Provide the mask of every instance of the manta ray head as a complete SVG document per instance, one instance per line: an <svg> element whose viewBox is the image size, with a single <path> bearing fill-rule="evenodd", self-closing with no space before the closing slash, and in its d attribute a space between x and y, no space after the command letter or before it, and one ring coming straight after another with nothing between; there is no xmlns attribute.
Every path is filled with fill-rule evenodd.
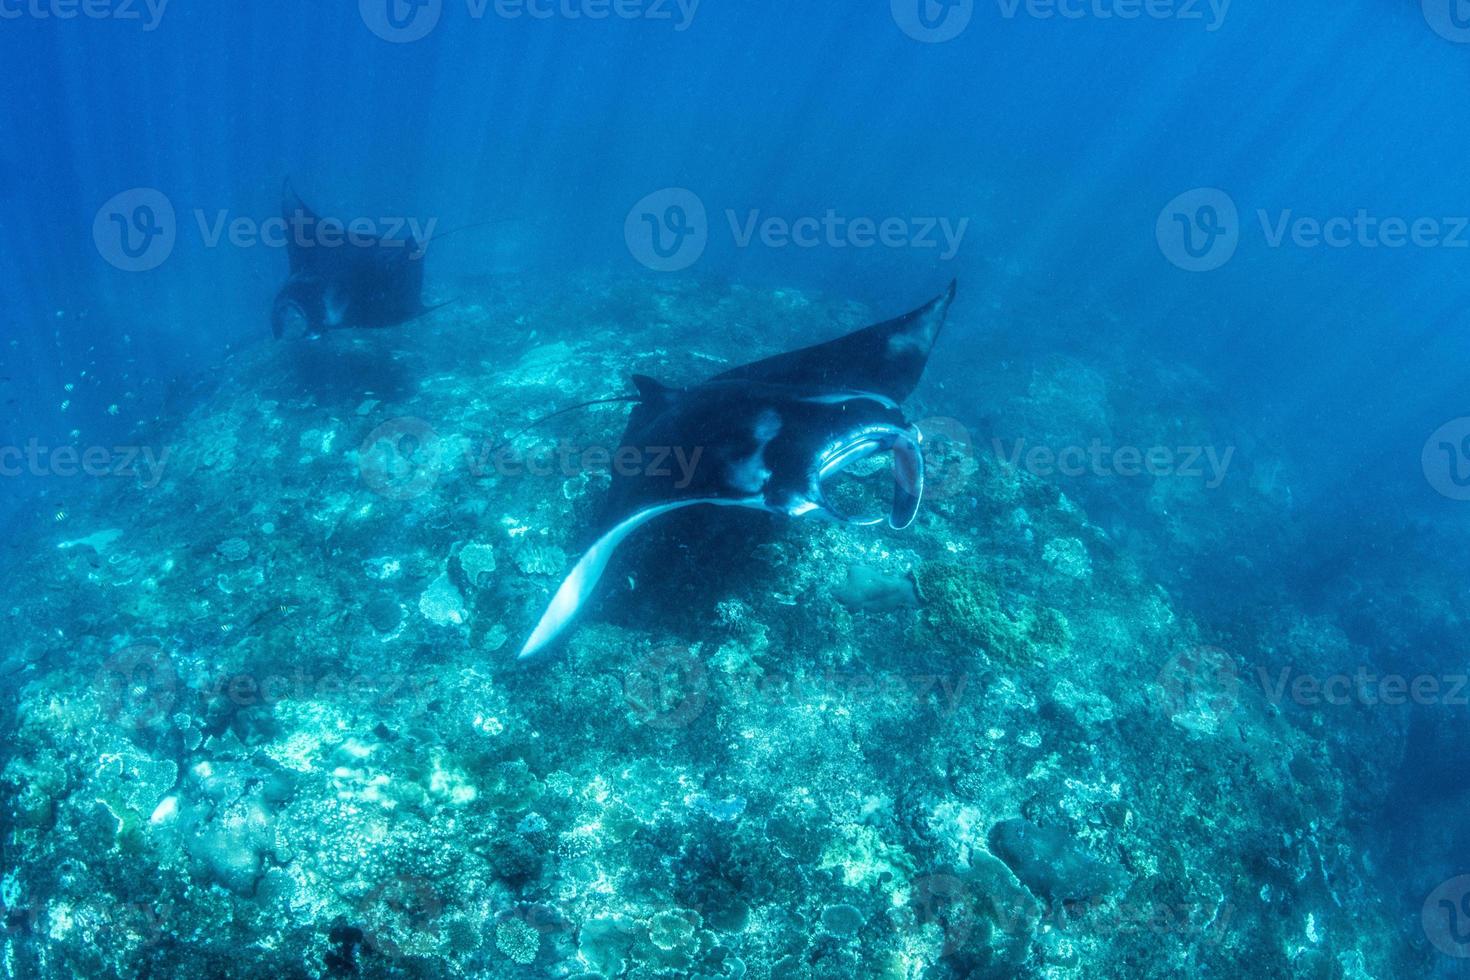
<svg viewBox="0 0 1470 980"><path fill-rule="evenodd" d="M643 459L655 451L691 462L688 467L615 472L593 540L561 584L520 653L522 660L541 652L560 636L586 604L617 547L639 527L673 510L700 505L747 507L797 517L814 515L856 526L888 525L903 530L916 520L925 485L921 433L904 417L900 403L917 383L956 291L952 284L948 292L916 312L827 342L739 367L687 389L670 388L644 376L634 376L640 394L617 453Z"/></svg>
<svg viewBox="0 0 1470 980"><path fill-rule="evenodd" d="M327 300L327 284L316 276L294 275L281 287L274 300L271 315L272 333L276 339L296 339L318 335L330 324Z"/></svg>
<svg viewBox="0 0 1470 980"><path fill-rule="evenodd" d="M876 423L852 430L834 441L816 457L808 477L812 508L840 521L860 526L871 526L882 522L886 516L862 505L866 488L843 493L838 483L853 470L879 454L891 454L893 496L886 520L896 530L906 529L916 518L922 500L924 481L924 464L921 447L922 435L916 426L901 427L891 423Z"/></svg>
<svg viewBox="0 0 1470 980"><path fill-rule="evenodd" d="M883 396L861 391L801 397L797 402L802 409L789 428L789 443L777 437L766 453L774 464L762 493L765 509L795 517L814 515L857 526L870 526L886 522L895 529L905 529L914 521L922 498L924 471L920 432L905 420L899 408ZM892 484L891 501L883 503L884 484Z"/></svg>

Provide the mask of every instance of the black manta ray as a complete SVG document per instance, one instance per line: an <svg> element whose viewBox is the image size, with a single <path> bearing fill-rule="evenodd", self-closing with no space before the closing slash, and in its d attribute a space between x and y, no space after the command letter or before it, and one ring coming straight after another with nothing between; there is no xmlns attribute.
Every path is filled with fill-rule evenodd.
<svg viewBox="0 0 1470 980"><path fill-rule="evenodd" d="M633 376L639 392L616 458L679 457L682 465L639 468L636 473L617 465L594 540L561 585L519 655L530 658L553 643L585 605L615 550L636 528L672 510L700 504L748 507L798 517L809 513L864 527L882 522L886 516L857 512L835 489L836 478L871 457L891 452L894 487L887 522L897 530L913 522L922 498L924 473L920 432L904 418L900 405L917 386L955 295L956 283L947 292L915 312L827 342L740 366L687 389L671 388L645 376Z"/></svg>
<svg viewBox="0 0 1470 980"><path fill-rule="evenodd" d="M272 313L273 336L283 338L293 318L300 320L309 335L319 334L330 328L376 328L400 325L433 310L422 302L426 245L411 237L392 239L353 232L339 219L323 219L305 205L287 181L283 191L283 212L288 228L289 278L275 297Z"/></svg>

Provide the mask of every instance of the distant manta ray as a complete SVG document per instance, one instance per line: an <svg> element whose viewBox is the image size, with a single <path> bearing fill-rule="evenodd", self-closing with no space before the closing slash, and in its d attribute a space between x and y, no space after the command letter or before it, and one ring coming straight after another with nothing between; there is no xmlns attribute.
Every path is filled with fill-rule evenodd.
<svg viewBox="0 0 1470 980"><path fill-rule="evenodd" d="M616 467L593 542L559 587L519 655L522 660L541 652L562 634L587 603L616 548L637 528L673 510L700 504L747 507L797 517L811 513L862 527L881 523L886 517L851 513L832 488L836 477L872 456L892 452L894 484L888 523L897 530L911 525L922 499L924 472L920 432L905 419L899 406L916 387L951 306L957 286L953 282L945 293L915 312L826 342L738 367L690 388L676 389L635 374L636 404L614 459L677 455L686 465L631 469Z"/></svg>
<svg viewBox="0 0 1470 980"><path fill-rule="evenodd" d="M306 206L287 180L283 190L283 211L288 227L289 278L275 297L272 312L272 328L275 338L282 339L294 317L304 324L306 334L317 335L331 328L377 328L401 325L438 308L423 304L424 257L428 244L410 236L395 240L357 234L348 237L346 224L336 219L323 219Z"/></svg>

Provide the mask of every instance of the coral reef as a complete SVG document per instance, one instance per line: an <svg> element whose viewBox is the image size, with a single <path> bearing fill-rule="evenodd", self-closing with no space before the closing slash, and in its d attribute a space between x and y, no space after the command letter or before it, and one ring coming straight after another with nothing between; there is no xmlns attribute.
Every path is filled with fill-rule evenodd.
<svg viewBox="0 0 1470 980"><path fill-rule="evenodd" d="M162 427L172 461L157 486L81 490L58 521L49 511L4 568L5 676L0 794L7 825L0 885L7 921L0 958L10 976L757 978L1390 976L1406 961L1391 914L1373 902L1370 860L1348 835L1357 804L1334 769L1348 754L1239 683L1248 662L1221 652L1128 547L1126 522L1102 518L1106 497L1040 475L956 434L939 438L929 504L907 532L704 512L645 531L607 573L604 593L559 654L527 667L512 653L582 544L580 528L608 477L594 450L616 444L626 408L606 405L559 417L500 453L502 440L553 406L616 395L633 371L679 380L751 356L749 336L774 349L864 323L872 312L797 292L718 283L615 281L589 276L546 291L513 282L398 331L333 333L314 344L242 350L213 400ZM1006 405L1048 439L1125 425L1106 372L1061 361L1037 365ZM979 421L981 408L936 383L920 391L911 413ZM1185 508L1170 534L1204 525L1200 511Z"/></svg>

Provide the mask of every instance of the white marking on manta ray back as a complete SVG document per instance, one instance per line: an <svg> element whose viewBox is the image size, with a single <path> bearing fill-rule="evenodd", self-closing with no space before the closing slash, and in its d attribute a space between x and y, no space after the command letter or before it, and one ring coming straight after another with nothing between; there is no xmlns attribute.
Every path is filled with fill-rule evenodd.
<svg viewBox="0 0 1470 980"><path fill-rule="evenodd" d="M766 465L764 454L768 444L781 432L782 420L774 410L767 409L760 414L751 433L757 442L757 446L750 456L727 463L725 477L728 485L739 491L753 496L761 493L771 475L771 469Z"/></svg>
<svg viewBox="0 0 1470 980"><path fill-rule="evenodd" d="M895 410L899 408L898 404L888 397L875 393L860 391L839 392L802 398L802 401L813 404L834 405L856 400L870 400L887 408Z"/></svg>
<svg viewBox="0 0 1470 980"><path fill-rule="evenodd" d="M625 519L599 538L581 557L556 592L540 620L518 655L518 659L524 660L540 652L557 638L578 614L594 590L615 550L632 532L654 518L684 507L700 504L765 508L763 498L731 500L701 498L653 506L642 510Z"/></svg>
<svg viewBox="0 0 1470 980"><path fill-rule="evenodd" d="M947 303L937 310L929 312L908 329L893 334L888 338L887 351L889 356L894 357L906 354L926 354L932 348L939 329L943 323L948 311Z"/></svg>

